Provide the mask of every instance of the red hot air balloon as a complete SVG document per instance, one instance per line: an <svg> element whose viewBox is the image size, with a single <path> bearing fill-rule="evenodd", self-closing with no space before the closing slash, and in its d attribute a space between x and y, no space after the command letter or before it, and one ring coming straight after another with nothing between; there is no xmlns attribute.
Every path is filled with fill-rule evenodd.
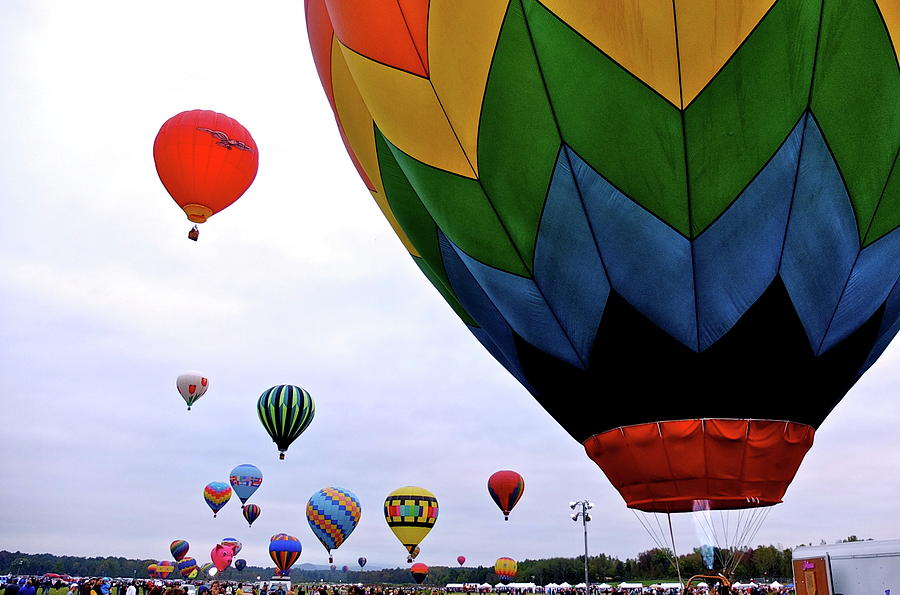
<svg viewBox="0 0 900 595"><path fill-rule="evenodd" d="M464 565L466 558L466 557L461 555L457 557L457 562L458 562L460 566Z"/></svg>
<svg viewBox="0 0 900 595"><path fill-rule="evenodd" d="M412 576L417 584L421 584L427 576L429 571L429 567L422 563L414 563L410 569Z"/></svg>
<svg viewBox="0 0 900 595"><path fill-rule="evenodd" d="M192 222L203 223L211 216L229 206L245 193L255 178L258 168L258 149L250 133L239 123L226 115L207 110L191 110L175 115L164 123L154 141L153 152L158 174L166 189Z"/></svg>
<svg viewBox="0 0 900 595"><path fill-rule="evenodd" d="M507 522L510 513L523 494L525 485L524 480L521 475L514 471L506 470L501 470L492 474L488 481L488 491L494 501L503 513Z"/></svg>

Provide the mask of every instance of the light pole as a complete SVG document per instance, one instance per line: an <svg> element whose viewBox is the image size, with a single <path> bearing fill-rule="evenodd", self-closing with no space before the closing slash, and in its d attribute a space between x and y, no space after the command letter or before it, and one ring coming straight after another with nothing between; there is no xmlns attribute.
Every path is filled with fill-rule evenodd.
<svg viewBox="0 0 900 595"><path fill-rule="evenodd" d="M570 517L575 523L580 517L582 521L584 534L584 558L585 590L585 595L590 595L590 587L588 571L588 548L586 523L591 520L591 516L588 511L593 508L593 503L587 500L575 501L569 503L570 509L575 510L580 507L580 510L570 515Z"/></svg>

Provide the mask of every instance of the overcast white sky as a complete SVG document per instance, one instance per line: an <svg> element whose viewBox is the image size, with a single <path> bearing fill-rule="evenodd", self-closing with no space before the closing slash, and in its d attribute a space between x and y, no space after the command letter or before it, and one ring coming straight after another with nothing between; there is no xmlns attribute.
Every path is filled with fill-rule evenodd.
<svg viewBox="0 0 900 595"><path fill-rule="evenodd" d="M402 565L406 555L385 524L381 508L385 495L403 485L431 488L441 502L440 519L422 546L421 562L452 565L461 553L473 564L492 564L497 557L529 558L578 555L582 550L581 529L568 519L568 500L590 497L597 506L589 531L589 549L626 558L654 545L581 446L567 435L476 341L422 276L375 206L344 151L309 54L302 1L160 1L156 2L5 0L0 5L0 199L0 394L4 474L0 487L0 549L66 554L169 558L168 542L187 538L198 561L224 536L240 538L249 564L268 564L268 538L279 531L297 535L305 546L300 562L325 563L328 559L304 520L305 501L319 488L334 484L355 491L363 505L362 523L335 555L338 566L365 555L373 564ZM900 350L896 341L825 423L781 506L776 506L755 542L791 545L856 535L875 538L900 537L900 405ZM153 168L152 143L161 123L181 110L209 108L239 119L260 146L259 177L243 199L204 225L198 244L185 239L190 224L162 187ZM315 421L281 461L254 413L259 392L279 382L305 386L318 403ZM201 495L202 487L241 463L253 463L263 470L264 483L253 499L264 511L248 530L235 497L214 520ZM526 493L507 523L486 493L487 476L502 467L525 475ZM212 380L208 394L188 414L174 387L175 377L186 368L204 370ZM680 550L698 545L690 518L674 520Z"/></svg>

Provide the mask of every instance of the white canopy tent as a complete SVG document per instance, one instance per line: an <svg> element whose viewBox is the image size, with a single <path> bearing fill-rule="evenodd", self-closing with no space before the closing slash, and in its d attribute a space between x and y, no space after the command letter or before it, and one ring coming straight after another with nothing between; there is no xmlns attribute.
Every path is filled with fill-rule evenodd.
<svg viewBox="0 0 900 595"><path fill-rule="evenodd" d="M777 589L778 589L784 586L783 585L777 581L772 581L774 582L770 583L769 587Z"/></svg>

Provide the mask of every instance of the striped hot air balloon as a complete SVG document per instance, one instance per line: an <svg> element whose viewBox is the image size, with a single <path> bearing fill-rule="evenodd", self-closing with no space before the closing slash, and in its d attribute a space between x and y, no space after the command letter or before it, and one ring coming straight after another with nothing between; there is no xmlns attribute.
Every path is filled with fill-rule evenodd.
<svg viewBox="0 0 900 595"><path fill-rule="evenodd" d="M300 541L296 537L282 533L273 536L270 542L269 550L270 556L275 564L277 572L281 575L287 574L292 566L300 556L302 551L302 546Z"/></svg>
<svg viewBox="0 0 900 595"><path fill-rule="evenodd" d="M189 550L189 544L186 540L178 539L171 542L170 547L170 551L177 562L184 558Z"/></svg>
<svg viewBox="0 0 900 595"><path fill-rule="evenodd" d="M277 446L279 451L279 458L284 460L286 451L290 445L311 423L315 414L315 404L309 393L304 389L291 385L277 385L263 392L257 403L257 413L263 426Z"/></svg>
<svg viewBox="0 0 900 595"><path fill-rule="evenodd" d="M245 519L248 523L248 526L252 526L253 522L258 518L261 512L261 508L255 504L248 504L243 507L243 515Z"/></svg>
<svg viewBox="0 0 900 595"><path fill-rule="evenodd" d="M515 576L517 572L517 564L514 559L507 557L501 557L496 560L495 565L495 572L502 584L508 584Z"/></svg>

